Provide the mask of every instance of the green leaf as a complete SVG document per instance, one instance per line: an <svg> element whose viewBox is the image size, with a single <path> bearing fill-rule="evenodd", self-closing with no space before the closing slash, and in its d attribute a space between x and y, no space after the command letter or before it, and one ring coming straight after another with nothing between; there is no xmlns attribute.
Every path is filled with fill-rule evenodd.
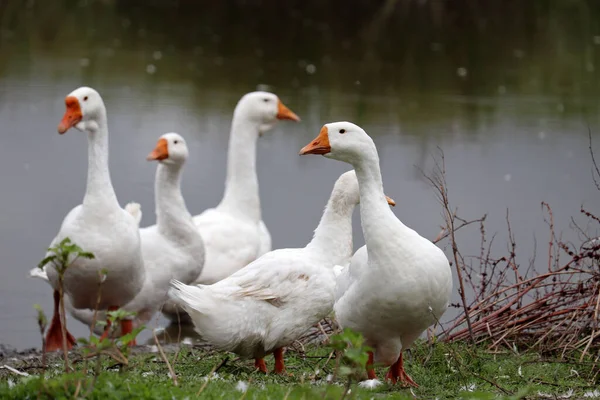
<svg viewBox="0 0 600 400"><path fill-rule="evenodd" d="M76 244L71 242L70 238L66 237L58 244L48 249L51 254L45 257L38 265L40 269L50 262L52 261L59 275L59 279L63 276L65 272L76 257L81 257L89 259L93 259L95 256L90 252L86 252L81 249L81 247Z"/></svg>
<svg viewBox="0 0 600 400"><path fill-rule="evenodd" d="M103 338L103 339L99 341L99 346L97 347L101 350L103 350L112 347L113 345L112 341L108 338Z"/></svg>
<svg viewBox="0 0 600 400"><path fill-rule="evenodd" d="M122 344L126 345L132 342L136 337L138 335L133 333L135 332L131 332L120 337L119 340Z"/></svg>
<svg viewBox="0 0 600 400"><path fill-rule="evenodd" d="M75 253L79 253L83 252L83 251L80 246L76 245L78 244L73 243L70 247L71 252Z"/></svg>
<svg viewBox="0 0 600 400"><path fill-rule="evenodd" d="M45 265L52 261L53 261L56 259L56 255L51 255L46 257L38 264L38 268L43 269Z"/></svg>
<svg viewBox="0 0 600 400"><path fill-rule="evenodd" d="M42 308L39 304L34 304L34 308L37 312L37 318L38 324L44 328L47 324L47 318Z"/></svg>
<svg viewBox="0 0 600 400"><path fill-rule="evenodd" d="M145 325L142 325L138 327L134 329L133 329L132 333L134 333L136 337L140 333L146 328Z"/></svg>
<svg viewBox="0 0 600 400"><path fill-rule="evenodd" d="M57 248L64 247L70 243L71 243L71 239L68 237L66 237L56 246Z"/></svg>
<svg viewBox="0 0 600 400"><path fill-rule="evenodd" d="M120 309L113 311L109 311L107 314L109 319L112 322L129 318L132 318L136 316L135 312L128 311L121 309Z"/></svg>
<svg viewBox="0 0 600 400"><path fill-rule="evenodd" d="M89 252L79 252L79 257L82 257L88 259L95 259L95 255L93 253Z"/></svg>

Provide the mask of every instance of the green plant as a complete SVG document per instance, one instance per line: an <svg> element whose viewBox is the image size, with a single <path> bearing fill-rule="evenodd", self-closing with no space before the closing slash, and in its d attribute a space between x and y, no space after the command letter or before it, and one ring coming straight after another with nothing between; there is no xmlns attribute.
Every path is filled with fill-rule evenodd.
<svg viewBox="0 0 600 400"><path fill-rule="evenodd" d="M330 336L330 342L328 346L334 349L338 355L337 359L335 375L338 375L347 379L346 388L342 396L343 399L349 391L353 381L359 381L364 375L369 356L369 352L373 350L369 346L365 345L365 340L362 334L354 331L349 328L345 328L341 333Z"/></svg>
<svg viewBox="0 0 600 400"><path fill-rule="evenodd" d="M135 343L136 336L145 328L144 324L135 328L131 332L121 336L117 340L118 346L123 353L128 354L130 344ZM119 309L120 310L110 311L107 314L107 319L111 327L117 326L122 320L135 318L136 314L135 312L131 312Z"/></svg>
<svg viewBox="0 0 600 400"><path fill-rule="evenodd" d="M81 394L86 398L92 392L101 373L102 355L108 356L123 366L128 366L129 345L135 342L136 336L143 330L144 326L137 327L130 333L123 335L114 341L109 339L111 335L111 330L123 320L133 318L135 313L122 310L107 311L105 321L97 321L98 309L101 300L102 286L106 279L107 271L103 269L98 274L98 289L97 300L91 325L89 338L80 338L76 340L80 345L80 351L84 361L82 371L73 371L65 382L64 390L67 392L72 389L72 396L76 397ZM93 259L95 254L85 251L67 237L54 246L48 249L48 254L37 266L42 269L50 263L58 272L58 281L59 315L63 340L62 344L65 363L65 372L70 373L68 361L66 318L64 303L64 276L69 267L79 258ZM46 341L43 333L46 329L47 320L40 306L34 306L38 311L38 323L43 339L43 364L45 364L45 357ZM106 335L100 338L94 335L94 327L98 325L106 327ZM88 363L90 359L95 359L95 368L91 382L88 376ZM48 391L42 378L39 394Z"/></svg>
<svg viewBox="0 0 600 400"><path fill-rule="evenodd" d="M107 312L107 321L97 321L96 324L102 326L107 326L107 337L98 337L93 335L93 329L91 329L89 339L81 338L77 340L81 345L81 351L85 360L83 369L84 374L87 374L87 361L91 358L96 358L96 375L99 375L99 368L102 354L107 355L122 365L127 366L129 353L130 344L135 341L136 336L145 328L144 326L136 327L132 332L120 337L115 341L111 340L111 328L117 325L122 319L135 317L136 313L123 310L117 310Z"/></svg>
<svg viewBox="0 0 600 400"><path fill-rule="evenodd" d="M46 367L45 337L44 335L47 325L47 318L42 308L39 304L34 304L34 308L37 312L37 321L41 336L42 340L42 372L41 377L44 378Z"/></svg>
<svg viewBox="0 0 600 400"><path fill-rule="evenodd" d="M45 266L51 263L58 273L58 284L59 308L59 318L61 323L62 343L63 352L65 367L65 371L69 372L68 355L67 340L66 317L64 303L64 275L69 267L79 258L93 259L95 257L93 253L84 251L76 244L71 242L70 238L66 237L56 245L48 248L48 255L38 264L38 268L43 270Z"/></svg>
<svg viewBox="0 0 600 400"><path fill-rule="evenodd" d="M33 308L37 311L37 321L40 332L42 339L42 348L46 347L45 346L45 340L44 333L46 329L47 325L47 318L42 308L39 304L34 304Z"/></svg>
<svg viewBox="0 0 600 400"><path fill-rule="evenodd" d="M84 251L76 244L71 242L71 238L67 237L54 246L47 249L51 254L47 256L38 264L38 268L43 269L48 263L52 262L59 275L60 278L63 278L66 271L78 258L82 257L88 259L94 259L95 257L93 253Z"/></svg>

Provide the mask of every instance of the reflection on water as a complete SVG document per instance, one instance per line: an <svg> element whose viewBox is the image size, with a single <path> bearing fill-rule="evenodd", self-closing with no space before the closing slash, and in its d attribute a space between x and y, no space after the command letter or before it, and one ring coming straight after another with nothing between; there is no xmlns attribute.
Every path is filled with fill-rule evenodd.
<svg viewBox="0 0 600 400"><path fill-rule="evenodd" d="M139 201L144 209L142 225L154 224L153 182L155 165L144 160L161 133L175 130L187 138L191 156L184 173L183 192L192 214L215 205L222 196L229 125L234 105L243 93L263 86L275 92L304 120L299 124L281 124L259 140L258 162L263 218L271 230L274 248L303 246L310 240L334 181L348 166L318 157L297 157L297 151L317 134L323 122L350 120L363 126L374 138L380 152L386 192L398 202L395 215L427 237L435 237L442 222L440 208L418 169L429 169L437 146L445 151L451 200L467 218L489 213L487 232L503 231L506 208L510 209L521 258L527 260L536 241L547 236L539 205L543 199L553 206L557 226L563 227L565 239L577 238L568 228L570 216L577 214L581 202L592 208L597 195L591 181L586 124L599 131L598 72L600 68L600 2L572 1L550 7L546 2L474 2L359 2L352 8L341 2L224 1L204 6L190 0L25 1L7 0L0 2L0 124L3 142L0 148L1 188L0 235L3 275L0 285L0 342L20 348L40 345L31 304L40 303L49 314L51 295L48 285L27 278L28 270L40 260L66 213L82 200L87 169L85 136L74 131L59 137L55 128L64 111L63 97L79 85L93 86L103 95L109 114L111 175L120 202ZM477 232L461 232L465 255L478 253ZM356 215L355 248L363 243ZM84 335L87 329L73 321L73 334ZM138 342L154 339L145 331ZM160 318L153 326L166 325Z"/></svg>

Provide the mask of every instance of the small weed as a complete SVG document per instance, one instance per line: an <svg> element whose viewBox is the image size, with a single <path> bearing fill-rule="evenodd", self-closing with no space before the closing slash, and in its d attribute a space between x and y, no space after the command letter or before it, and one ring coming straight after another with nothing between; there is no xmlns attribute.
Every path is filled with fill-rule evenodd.
<svg viewBox="0 0 600 400"><path fill-rule="evenodd" d="M361 334L346 327L341 333L330 336L330 342L328 346L334 349L338 355L336 365L336 375L346 379L346 388L342 398L349 392L353 381L358 382L364 375L369 356L368 352L373 350L364 344L365 340Z"/></svg>
<svg viewBox="0 0 600 400"><path fill-rule="evenodd" d="M46 265L52 264L58 274L59 317L61 325L63 353L65 366L65 371L69 372L67 337L66 316L64 302L64 275L69 267L79 258L92 259L96 257L92 253L83 251L77 244L71 242L71 238L67 237L55 245L47 250L49 254L38 264L38 268L43 270ZM44 347L47 345L44 342Z"/></svg>
<svg viewBox="0 0 600 400"><path fill-rule="evenodd" d="M95 254L85 251L67 237L56 245L48 249L48 255L37 265L41 269L51 263L58 273L58 288L59 308L58 312L61 323L62 336L63 340L62 344L65 369L67 373L62 381L61 387L68 397L89 396L93 391L98 379L101 374L102 356L107 356L121 366L126 368L129 363L128 358L130 350L130 346L144 326L137 327L131 332L120 337L114 341L109 339L114 328L123 320L135 317L135 313L119 310L107 311L107 321L97 321L97 310L101 300L102 286L106 279L107 270L100 270L98 276L98 292L96 306L90 332L89 338L79 338L76 342L80 344L80 355L85 359L81 371L71 371L68 358L66 317L64 303L64 276L68 269L79 258L93 259ZM38 305L38 324L42 335L43 349L42 358L43 372L46 367L46 341L44 334L47 323L46 317ZM52 386L48 386L42 374L41 384L38 391L38 396L49 394L53 391ZM99 338L94 335L93 327L97 325L106 326L106 334ZM96 358L94 371L91 381L88 376L88 370L89 360Z"/></svg>

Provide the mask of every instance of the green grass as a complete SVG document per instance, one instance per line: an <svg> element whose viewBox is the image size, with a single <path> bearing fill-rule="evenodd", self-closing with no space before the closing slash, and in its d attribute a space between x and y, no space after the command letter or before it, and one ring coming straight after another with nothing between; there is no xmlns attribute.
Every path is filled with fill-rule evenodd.
<svg viewBox="0 0 600 400"><path fill-rule="evenodd" d="M130 356L128 366L117 365L114 360L104 356L100 374L88 398L99 399L194 399L211 371L226 357L230 358L218 371L216 376L207 383L201 394L202 399L310 399L314 398L341 399L347 383L340 378L328 384L326 377L335 372L336 358L328 360L331 351L325 347L308 347L305 357L294 351L286 352L286 359L289 376L263 375L254 371L252 361L237 359L236 355L219 353L183 345L174 364L180 386L174 387L167 367L158 353L138 353ZM427 399L460 398L538 398L538 392L553 395L562 395L573 389L573 398L583 398L585 393L593 392L598 384L595 367L592 363L581 364L543 359L537 354L517 354L510 352L491 354L483 348L474 348L465 344L439 344L432 346L420 342L406 359L406 371L422 386L412 391L417 398ZM82 377L82 360L74 354L76 374L63 375L63 365L57 355L51 355L44 384L40 379L39 358L12 361L5 359L0 362L27 372L32 376L21 377L5 369L0 369L0 399L64 398L72 398L78 382ZM410 399L414 396L409 389L384 384L374 390L362 389L353 382L346 398L361 399ZM92 372L78 393L84 394L92 379ZM245 393L238 389L239 382L244 382L249 386ZM384 368L377 368L378 377L382 378L385 372ZM168 359L173 362L176 353L168 352ZM266 362L272 369L273 361L270 356Z"/></svg>

